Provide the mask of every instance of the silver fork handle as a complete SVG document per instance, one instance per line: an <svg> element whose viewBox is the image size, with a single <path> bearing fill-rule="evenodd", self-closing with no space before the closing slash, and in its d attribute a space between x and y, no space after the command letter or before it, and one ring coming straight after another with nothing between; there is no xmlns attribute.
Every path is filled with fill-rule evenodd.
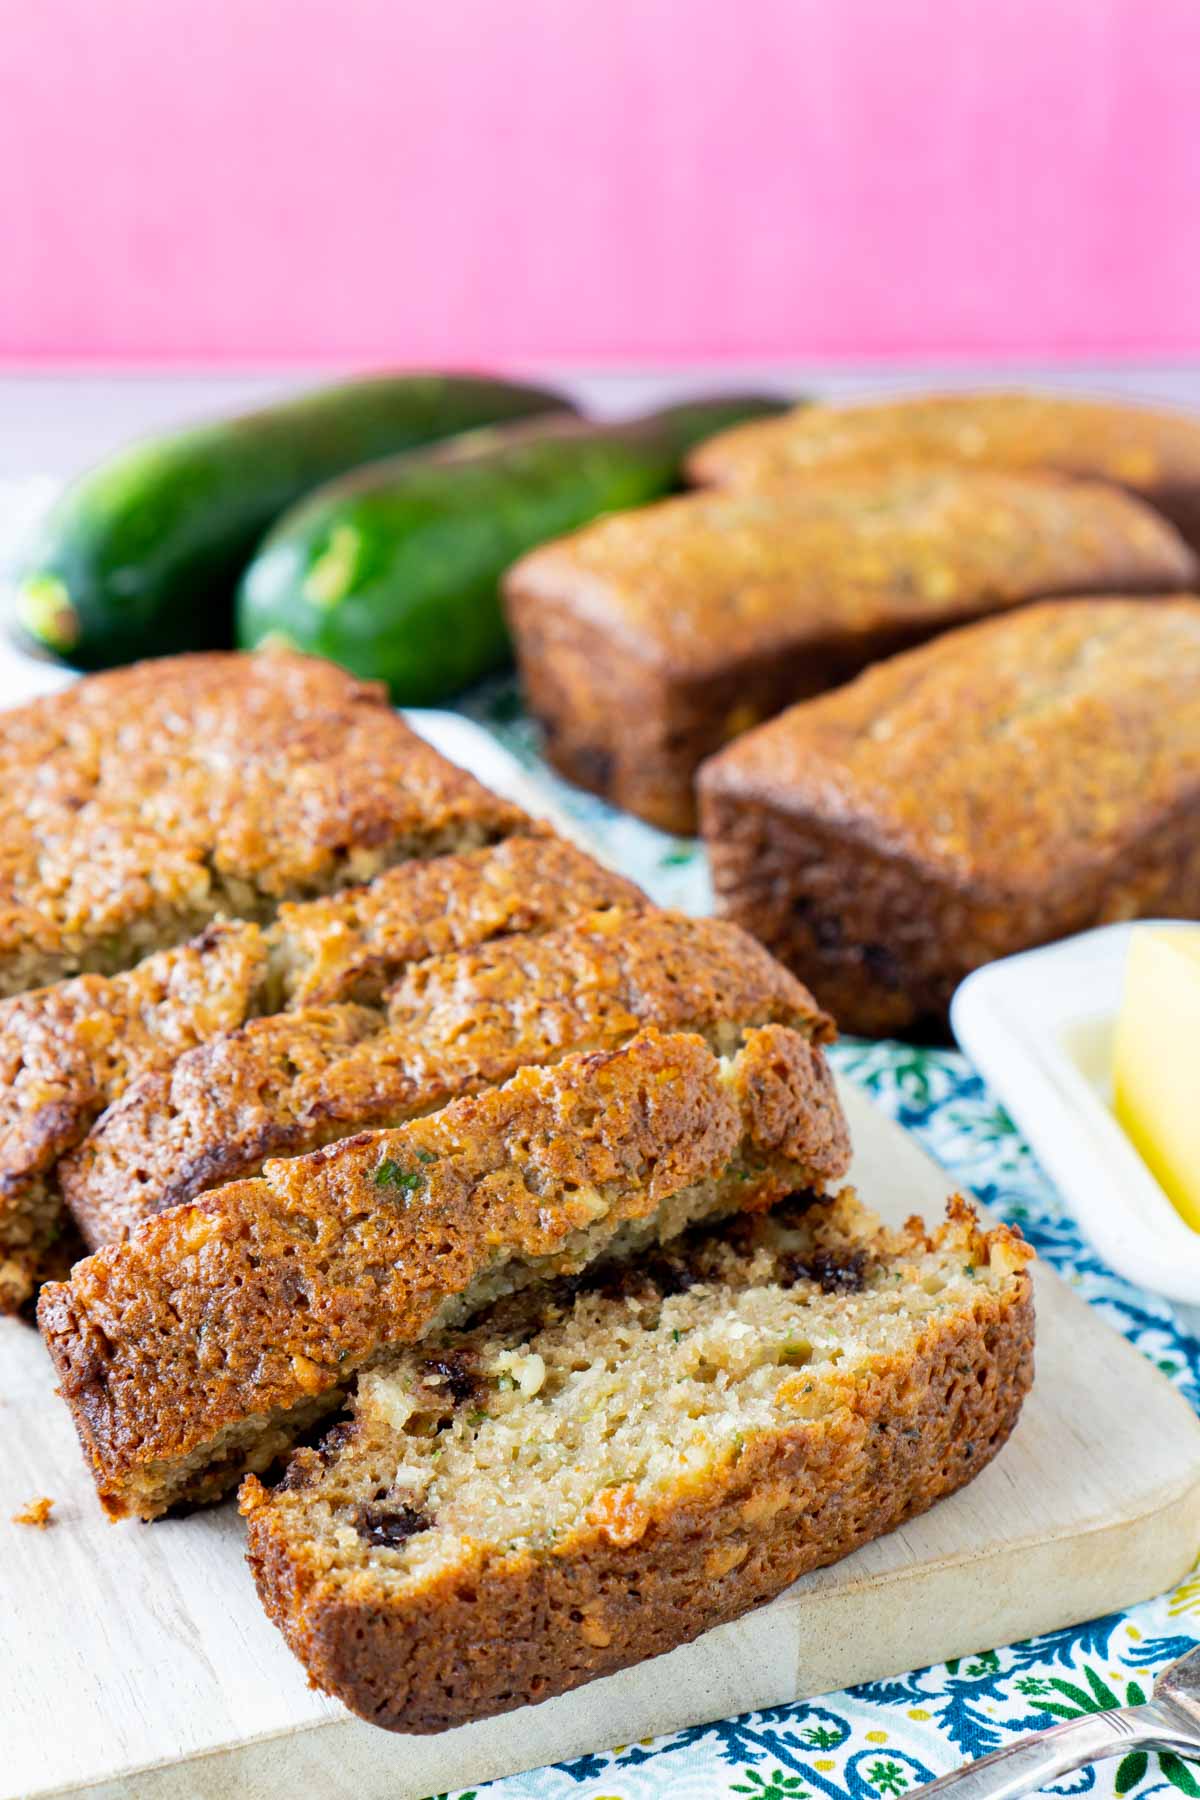
<svg viewBox="0 0 1200 1800"><path fill-rule="evenodd" d="M914 1792L907 1800L941 1800L941 1796L952 1796L954 1800L1015 1800L1083 1766L1140 1748L1175 1750L1195 1757L1198 1746L1185 1740L1173 1723L1159 1714L1153 1705L1083 1715L1027 1739L1002 1748Z"/></svg>

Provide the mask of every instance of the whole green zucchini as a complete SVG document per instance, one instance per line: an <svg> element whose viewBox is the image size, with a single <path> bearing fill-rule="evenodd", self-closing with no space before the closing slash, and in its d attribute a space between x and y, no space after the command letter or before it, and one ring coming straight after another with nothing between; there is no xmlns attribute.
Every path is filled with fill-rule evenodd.
<svg viewBox="0 0 1200 1800"><path fill-rule="evenodd" d="M510 649L499 593L502 574L521 554L606 512L647 504L678 487L684 456L700 440L738 421L779 411L794 403L753 396L732 396L682 404L631 422L604 425L568 420L481 431L432 452L389 460L328 484L279 521L245 572L238 592L236 634L242 648L275 640L330 658L358 675L385 679L397 704L436 703L507 661Z"/></svg>
<svg viewBox="0 0 1200 1800"><path fill-rule="evenodd" d="M547 389L470 376L413 373L370 378L318 390L258 411L135 445L80 477L53 508L19 578L15 605L20 625L38 644L82 668L97 668L169 651L227 645L232 639L232 598L237 579L269 525L304 494L353 467L490 423L569 409L569 402Z"/></svg>

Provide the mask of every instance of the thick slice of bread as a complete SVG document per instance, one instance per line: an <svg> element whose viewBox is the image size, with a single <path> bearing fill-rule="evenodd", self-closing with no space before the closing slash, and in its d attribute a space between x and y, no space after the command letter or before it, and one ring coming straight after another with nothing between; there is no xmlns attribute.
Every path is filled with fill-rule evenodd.
<svg viewBox="0 0 1200 1800"><path fill-rule="evenodd" d="M371 883L310 902L284 904L274 924L217 922L187 945L163 951L115 976L85 975L0 1002L0 1312L16 1308L31 1292L41 1254L53 1241L60 1223L60 1197L53 1173L56 1162L81 1141L102 1111L144 1074L166 1070L196 1045L234 1030L255 1016L327 1001L377 1001L408 963L516 933L541 933L593 909L617 905L634 912L645 903L637 888L568 843L545 834L517 836L476 851L394 866Z"/></svg>
<svg viewBox="0 0 1200 1800"><path fill-rule="evenodd" d="M350 1005L310 1008L257 1021L193 1050L168 1070L137 1081L58 1170L62 1193L90 1245L120 1241L143 1219L222 1183L257 1173L270 1156L300 1154L358 1130L394 1124L438 1107L457 1095L506 1080L522 1065L551 1063L570 1050L614 1047L645 1025L710 1033L726 1023L734 1043L740 1026L780 1021L824 1041L833 1028L804 988L742 931L721 922L617 907L537 938L516 937L412 966L379 1010Z"/></svg>
<svg viewBox="0 0 1200 1800"><path fill-rule="evenodd" d="M985 1233L961 1198L933 1237L914 1219L901 1233L884 1232L848 1190L832 1204L786 1204L772 1215L685 1235L663 1256L508 1298L468 1329L440 1333L361 1378L350 1416L316 1450L300 1450L274 1493L251 1476L242 1489L251 1563L263 1602L314 1682L368 1720L393 1730L429 1732L546 1698L678 1645L772 1597L804 1572L835 1560L923 1510L980 1471L1009 1436L1032 1377L1033 1317L1027 1246L1005 1227Z"/></svg>
<svg viewBox="0 0 1200 1800"><path fill-rule="evenodd" d="M791 1190L820 1188L844 1172L849 1157L844 1123L820 1048L782 1024L746 1030L722 1025L710 1035L732 1054L721 1060L700 1036L643 1032L622 1050L571 1055L551 1070L525 1068L506 1085L395 1130L361 1135L302 1159L269 1163L261 1179L241 1181L147 1221L128 1239L78 1263L67 1282L43 1287L38 1318L107 1512L152 1517L176 1502L215 1499L247 1469L262 1469L335 1403L359 1368L537 1277L575 1271L614 1246L630 1254L677 1233L699 1218L767 1206Z"/></svg>

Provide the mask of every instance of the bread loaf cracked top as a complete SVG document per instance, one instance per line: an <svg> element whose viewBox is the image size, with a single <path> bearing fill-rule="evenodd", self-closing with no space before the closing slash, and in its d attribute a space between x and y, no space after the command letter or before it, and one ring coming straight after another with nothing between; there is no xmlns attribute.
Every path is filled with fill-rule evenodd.
<svg viewBox="0 0 1200 1800"><path fill-rule="evenodd" d="M565 775L668 831L695 829L693 777L704 757L794 702L837 686L869 664L962 623L1049 597L1182 590L1197 583L1197 560L1169 522L1119 489L1047 475L931 465L914 469L849 468L788 485L694 494L607 518L531 554L510 570L505 589L528 705L544 727L546 754Z"/></svg>
<svg viewBox="0 0 1200 1800"><path fill-rule="evenodd" d="M1099 924L1141 916L1200 917L1200 600L1111 598L1042 605L968 627L876 667L838 692L798 705L709 761L700 779L703 820L719 905L806 980L849 1030L875 1034L941 1027L956 983L981 963Z"/></svg>
<svg viewBox="0 0 1200 1800"><path fill-rule="evenodd" d="M986 883L997 893L1046 888L1072 866L1109 857L1184 806L1200 804L1200 600L1164 598L1154 604L1115 598L1034 607L1003 619L979 623L877 667L834 694L804 703L733 746L704 771L705 791L768 797L797 812L810 808L826 820L968 883Z"/></svg>
<svg viewBox="0 0 1200 1800"><path fill-rule="evenodd" d="M959 622L1040 598L1108 591L1157 592L1192 585L1197 561L1170 526L1150 508L1110 487L1034 475L935 466L907 472L850 470L793 487L684 495L636 511L612 515L528 555L508 576L518 627L526 612L535 627L539 609L551 604L613 634L619 645L679 678L699 679L762 656L840 646L849 663L855 643L907 632L912 640Z"/></svg>
<svg viewBox="0 0 1200 1800"><path fill-rule="evenodd" d="M1074 394L995 390L898 397L875 402L803 407L781 417L732 428L706 441L689 458L689 476L704 485L753 486L800 482L847 465L914 469L932 461L1019 471L1049 469L1069 476L1105 480L1141 496L1174 521L1193 544L1200 542L1200 420L1187 413Z"/></svg>

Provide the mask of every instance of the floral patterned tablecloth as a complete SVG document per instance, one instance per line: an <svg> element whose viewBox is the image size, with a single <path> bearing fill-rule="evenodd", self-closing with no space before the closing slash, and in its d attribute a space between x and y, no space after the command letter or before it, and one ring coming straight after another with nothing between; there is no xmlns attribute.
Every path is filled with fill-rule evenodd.
<svg viewBox="0 0 1200 1800"><path fill-rule="evenodd" d="M455 1790L446 1800L726 1800L899 1800L917 1786L1023 1734L1085 1712L1141 1701L1159 1671L1200 1637L1200 1574L1158 1600L1066 1630L914 1673L600 1752L473 1790ZM995 1213L1018 1224L1039 1252L1200 1407L1200 1341L1185 1330L1167 1302L1129 1286L1096 1257L1014 1126L964 1057L954 1052L847 1040L832 1051L839 1069L867 1087L876 1103L909 1129L957 1182L972 1188ZM518 757L605 851L659 901L696 912L708 909L707 872L694 842L670 839L553 779L538 761L535 736L510 680L485 688L464 708ZM1135 1751L1055 1784L1052 1793L1144 1796L1174 1790L1200 1800L1200 1766Z"/></svg>

